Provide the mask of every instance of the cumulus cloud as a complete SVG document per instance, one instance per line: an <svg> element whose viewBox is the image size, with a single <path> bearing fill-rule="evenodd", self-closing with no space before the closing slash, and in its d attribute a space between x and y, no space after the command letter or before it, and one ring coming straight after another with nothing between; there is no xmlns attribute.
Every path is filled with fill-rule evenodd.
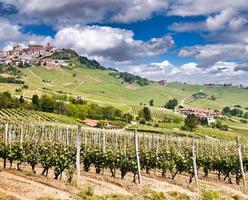
<svg viewBox="0 0 248 200"><path fill-rule="evenodd" d="M119 22L130 22L147 19L151 17L155 13L167 8L168 4L168 0L103 0L96 1L88 0L53 0L51 5L51 0L5 0L9 3L13 3L19 11L19 14L33 20L36 18L53 24L66 24L85 23L104 22L108 21Z"/></svg>
<svg viewBox="0 0 248 200"><path fill-rule="evenodd" d="M183 57L194 56L196 59L200 67L207 67L214 64L215 63L220 60L233 59L239 59L243 61L243 62L247 62L248 54L248 46L244 44L211 44L209 45L198 45L191 47L186 47L180 50L179 55L179 56Z"/></svg>
<svg viewBox="0 0 248 200"><path fill-rule="evenodd" d="M117 28L113 28L105 26L81 26L77 25L77 26L63 28L59 30L55 36L54 43L59 47L72 48L76 50L80 53L89 56L106 58L104 59L109 60L118 61L122 62L125 61L129 61L141 58L159 55L166 52L169 48L173 46L174 42L172 38L168 36L161 38L153 38L146 42L139 40L134 40L134 33L131 31Z"/></svg>
<svg viewBox="0 0 248 200"><path fill-rule="evenodd" d="M213 16L209 16L206 21L206 24L209 30L219 30L223 29L226 24L229 24L230 20L237 14L235 10L232 8L229 8L222 10L220 13L212 17Z"/></svg>
<svg viewBox="0 0 248 200"><path fill-rule="evenodd" d="M180 66L176 66L166 60L160 63L155 63L139 65L134 65L126 67L129 72L154 80L162 80L166 79L168 81L173 82L177 81L182 82L203 84L212 83L224 83L243 84L247 84L246 76L248 75L248 72L240 68L238 64L234 62L227 62L219 61L215 63L211 66L207 68L201 68L195 63L187 63Z"/></svg>
<svg viewBox="0 0 248 200"><path fill-rule="evenodd" d="M24 45L25 46L30 43L36 43L45 44L50 41L52 41L52 38L49 36L42 36L31 34L23 34L21 31L21 26L14 24L12 24L9 20L2 18L0 18L0 48L3 49L7 49L12 45L15 43L19 43Z"/></svg>
<svg viewBox="0 0 248 200"><path fill-rule="evenodd" d="M175 31L180 32L184 32L201 31L199 32L205 31L214 32L218 31L218 32L223 30L236 31L241 29L247 24L247 20L246 17L234 9L232 8L226 8L222 10L219 13L211 15L208 16L205 21L195 22L193 22L175 23L169 26L169 29Z"/></svg>
<svg viewBox="0 0 248 200"><path fill-rule="evenodd" d="M171 5L170 5L168 13L169 15L186 16L209 15L220 12L226 8L232 8L236 10L243 11L247 11L248 9L247 4L247 0L225 0L221 1L211 0L201 0L199 3L199 0L174 0L176 1L171 1Z"/></svg>

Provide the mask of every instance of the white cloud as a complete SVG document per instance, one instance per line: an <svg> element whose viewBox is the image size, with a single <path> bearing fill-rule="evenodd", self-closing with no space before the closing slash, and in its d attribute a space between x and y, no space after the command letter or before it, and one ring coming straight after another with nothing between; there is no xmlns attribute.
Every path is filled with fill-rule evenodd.
<svg viewBox="0 0 248 200"><path fill-rule="evenodd" d="M168 0L100 0L96 1L88 0L53 0L52 2L49 0L6 0L7 3L11 3L16 6L19 11L19 15L29 17L29 20L39 19L46 22L58 25L59 24L73 24L77 23L84 24L89 23L110 21L119 22L124 22L124 23L147 19L151 17L153 13L166 9L168 5Z"/></svg>
<svg viewBox="0 0 248 200"><path fill-rule="evenodd" d="M229 22L229 27L230 29L235 31L240 29L248 22L246 18L242 17L236 17L238 18L231 19L230 24Z"/></svg>
<svg viewBox="0 0 248 200"><path fill-rule="evenodd" d="M21 26L14 24L12 24L9 20L1 18L0 19L0 49L9 49L11 45L16 44L14 43L19 43L25 46L26 45L30 43L36 43L45 44L53 39L49 36L42 36L31 34L25 34L21 32Z"/></svg>
<svg viewBox="0 0 248 200"><path fill-rule="evenodd" d="M170 63L170 62L166 60L160 63L153 63L145 65L146 64L140 65L136 65L125 67L129 72L154 80L162 80L166 79L166 80L171 82L178 81L182 82L203 84L210 83L224 83L243 84L248 85L246 77L248 74L248 72L242 69L240 69L238 64L233 62L227 62L219 61L215 63L211 66L207 68L202 68L198 67L196 63L188 63L178 67Z"/></svg>
<svg viewBox="0 0 248 200"><path fill-rule="evenodd" d="M248 46L245 44L211 44L209 45L198 45L191 47L186 47L180 50L179 55L179 56L183 57L194 56L196 59L200 67L206 67L212 65L218 61L221 60L234 59L238 59L244 61L242 62L247 62L248 60Z"/></svg>
<svg viewBox="0 0 248 200"><path fill-rule="evenodd" d="M174 43L173 39L169 36L161 38L154 38L146 42L139 40L134 40L134 33L131 31L117 28L113 28L105 26L81 26L76 26L63 28L56 33L55 37L54 42L56 46L60 47L69 48L73 48L81 54L93 57L98 57L105 58L105 60L110 60L123 62L124 61L129 61L146 57L154 56L159 55L166 52L168 48L172 47Z"/></svg>
<svg viewBox="0 0 248 200"><path fill-rule="evenodd" d="M169 27L170 30L178 32L187 32L200 31L204 31L208 30L208 29L205 22L187 22L183 23L174 23L171 25Z"/></svg>
<svg viewBox="0 0 248 200"><path fill-rule="evenodd" d="M220 14L218 14L212 17L213 16L209 16L206 21L206 24L209 30L214 31L223 29L226 24L228 24L233 17L236 16L237 13L236 12L233 8L228 8L221 11Z"/></svg>
<svg viewBox="0 0 248 200"><path fill-rule="evenodd" d="M6 19L0 18L0 41L3 41L14 40L21 37L21 35L20 31L19 31L21 27L17 25L13 25Z"/></svg>
<svg viewBox="0 0 248 200"><path fill-rule="evenodd" d="M236 10L244 11L248 10L247 4L247 0L222 0L218 1L214 0L201 0L199 3L199 0L172 0L171 3L168 14L173 15L183 16L187 16L208 15L220 12L226 8L232 8Z"/></svg>
<svg viewBox="0 0 248 200"><path fill-rule="evenodd" d="M119 13L112 17L113 22L114 21L121 22L132 22L140 20L144 20L150 18L150 17L154 12L163 11L167 8L168 4L168 1L166 0L136 0L129 2L129 6L123 7Z"/></svg>

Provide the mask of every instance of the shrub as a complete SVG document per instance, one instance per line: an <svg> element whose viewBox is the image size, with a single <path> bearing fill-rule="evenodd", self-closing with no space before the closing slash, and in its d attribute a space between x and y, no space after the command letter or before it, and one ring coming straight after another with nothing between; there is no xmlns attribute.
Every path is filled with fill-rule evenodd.
<svg viewBox="0 0 248 200"><path fill-rule="evenodd" d="M203 198L201 199L206 200L220 200L221 198L219 193L215 191L209 190L204 190L202 196L203 194Z"/></svg>
<svg viewBox="0 0 248 200"><path fill-rule="evenodd" d="M166 103L164 107L168 109L173 109L171 110L175 109L175 108L178 104L178 100L177 99L174 99L170 100Z"/></svg>

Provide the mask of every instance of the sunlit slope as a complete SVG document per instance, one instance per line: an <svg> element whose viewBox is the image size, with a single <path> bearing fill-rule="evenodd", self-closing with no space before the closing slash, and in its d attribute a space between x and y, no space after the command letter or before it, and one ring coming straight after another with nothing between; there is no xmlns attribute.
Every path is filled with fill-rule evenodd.
<svg viewBox="0 0 248 200"><path fill-rule="evenodd" d="M154 99L155 106L163 106L168 99L177 98L180 104L184 100L184 106L191 105L201 107L221 109L223 106L228 105L240 104L245 107L248 106L248 90L224 87L213 87L196 85L182 84L169 84L165 86L161 86L155 83L148 86L142 87L136 84L131 85L122 83L122 80L119 80L114 77L109 75L110 71L99 70L83 68L70 69L64 68L54 68L50 69L42 67L30 67L32 68L22 69L24 75L23 78L29 88L28 90L24 90L24 96L30 96L36 93L41 94L44 89L48 89L52 92L60 91L74 95L80 95L87 99L96 101L100 103L111 103L118 106L131 105L149 104L149 100ZM21 86L8 84L0 84L0 90L8 90L12 91ZM207 98L194 100L191 95L201 91L207 94ZM217 100L211 100L210 96L215 96ZM47 80L50 82L45 82L42 80Z"/></svg>

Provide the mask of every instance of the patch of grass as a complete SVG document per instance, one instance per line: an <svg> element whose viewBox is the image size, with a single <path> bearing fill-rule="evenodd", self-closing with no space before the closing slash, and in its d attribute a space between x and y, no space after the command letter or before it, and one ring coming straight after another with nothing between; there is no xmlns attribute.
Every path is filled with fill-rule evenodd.
<svg viewBox="0 0 248 200"><path fill-rule="evenodd" d="M148 189L144 191L144 196L143 196L145 200L164 200L166 199L163 193L161 192L157 192L150 190L149 191Z"/></svg>
<svg viewBox="0 0 248 200"><path fill-rule="evenodd" d="M49 197L40 197L35 200L60 200L60 199Z"/></svg>
<svg viewBox="0 0 248 200"><path fill-rule="evenodd" d="M221 198L220 194L216 191L205 189L202 194L202 199L205 200L221 200Z"/></svg>
<svg viewBox="0 0 248 200"><path fill-rule="evenodd" d="M190 198L185 194L180 193L176 192L169 192L168 195L174 199L177 200L190 200Z"/></svg>
<svg viewBox="0 0 248 200"><path fill-rule="evenodd" d="M94 194L94 191L92 187L88 186L88 187L82 189L78 195L81 199L86 200L132 200L132 197L126 196L115 194L110 195L100 196Z"/></svg>
<svg viewBox="0 0 248 200"><path fill-rule="evenodd" d="M80 191L79 196L80 197L83 199L89 199L89 198L94 196L94 191L92 187L89 186L85 188Z"/></svg>
<svg viewBox="0 0 248 200"><path fill-rule="evenodd" d="M19 200L19 199L11 195L7 195L7 194L0 193L0 200Z"/></svg>
<svg viewBox="0 0 248 200"><path fill-rule="evenodd" d="M244 200L244 198L238 195L236 195L232 197L234 200Z"/></svg>

